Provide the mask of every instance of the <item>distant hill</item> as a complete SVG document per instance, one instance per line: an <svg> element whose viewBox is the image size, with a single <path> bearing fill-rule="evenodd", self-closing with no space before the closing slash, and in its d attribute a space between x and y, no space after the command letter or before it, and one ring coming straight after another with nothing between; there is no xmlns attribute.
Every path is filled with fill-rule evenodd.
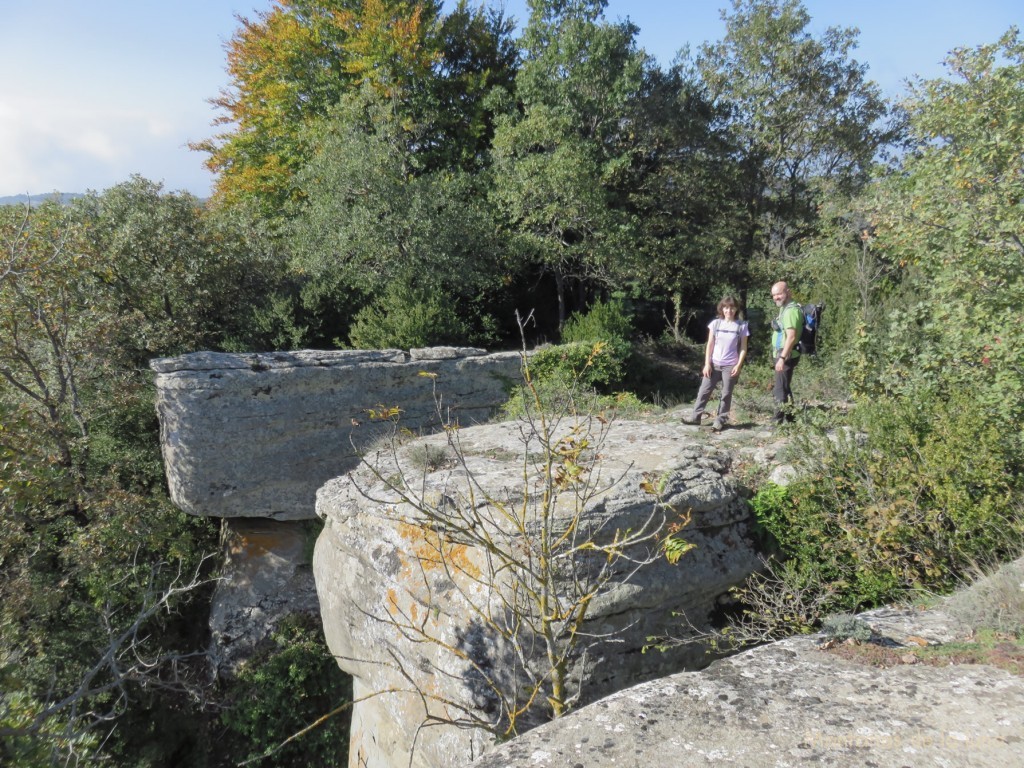
<svg viewBox="0 0 1024 768"><path fill-rule="evenodd" d="M84 193L61 193L54 192L46 194L32 194L28 195L24 194L0 197L0 205L23 205L30 202L32 206L37 206L47 200L58 197L61 204L67 204L73 200L84 196Z"/></svg>

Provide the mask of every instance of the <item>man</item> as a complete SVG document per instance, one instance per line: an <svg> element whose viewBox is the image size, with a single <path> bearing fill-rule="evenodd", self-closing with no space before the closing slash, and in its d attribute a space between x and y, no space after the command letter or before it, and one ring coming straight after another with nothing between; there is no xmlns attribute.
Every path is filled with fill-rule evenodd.
<svg viewBox="0 0 1024 768"><path fill-rule="evenodd" d="M800 353L798 347L803 324L803 313L800 305L793 301L786 281L779 281L772 286L771 293L774 303L780 308L779 315L772 324L773 333L772 344L774 367L774 384L773 393L776 406L775 423L780 424L793 418L792 414L787 412L786 406L793 401L791 386L793 372L799 360Z"/></svg>

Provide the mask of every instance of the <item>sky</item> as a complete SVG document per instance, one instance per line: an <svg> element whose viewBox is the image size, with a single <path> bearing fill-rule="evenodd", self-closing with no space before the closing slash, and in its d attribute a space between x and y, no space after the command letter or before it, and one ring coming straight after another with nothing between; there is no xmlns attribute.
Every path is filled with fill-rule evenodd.
<svg viewBox="0 0 1024 768"><path fill-rule="evenodd" d="M7 74L0 79L0 196L106 190L136 174L163 184L165 191L187 191L207 197L213 177L203 167L204 154L188 149L188 143L208 138L218 131L211 123L218 114L208 101L229 85L225 70L225 46L238 27L237 15L250 18L272 6L268 0L0 0L0 50ZM952 48L993 43L1012 25L1024 26L1024 9L1019 0L866 0L848 3L837 0L803 0L812 20L808 31L819 37L828 26L857 27L859 45L853 54L889 97L900 98L908 78L943 76L942 61ZM667 67L681 48L719 40L725 35L720 13L729 0L609 0L605 14L611 22L628 18L639 28L638 43ZM527 0L504 0L506 13L524 23L528 17Z"/></svg>

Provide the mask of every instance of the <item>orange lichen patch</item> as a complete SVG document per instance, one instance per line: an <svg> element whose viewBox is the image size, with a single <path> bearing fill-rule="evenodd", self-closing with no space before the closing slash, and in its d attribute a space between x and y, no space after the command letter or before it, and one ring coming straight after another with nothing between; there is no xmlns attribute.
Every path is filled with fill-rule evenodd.
<svg viewBox="0 0 1024 768"><path fill-rule="evenodd" d="M399 613L398 596L393 588L387 591L386 597L389 613L393 615Z"/></svg>
<svg viewBox="0 0 1024 768"><path fill-rule="evenodd" d="M470 556L470 547L464 544L457 544L446 540L432 529L403 522L398 524L398 532L410 545L411 552L416 561L416 566L426 572L437 570L463 573L474 579L480 578L480 570ZM409 568L408 564L403 564L403 568Z"/></svg>
<svg viewBox="0 0 1024 768"><path fill-rule="evenodd" d="M226 539L226 549L229 557L239 557L249 559L262 557L274 553L281 554L302 546L301 538L296 536L295 530L287 526L262 524L264 525L237 526Z"/></svg>

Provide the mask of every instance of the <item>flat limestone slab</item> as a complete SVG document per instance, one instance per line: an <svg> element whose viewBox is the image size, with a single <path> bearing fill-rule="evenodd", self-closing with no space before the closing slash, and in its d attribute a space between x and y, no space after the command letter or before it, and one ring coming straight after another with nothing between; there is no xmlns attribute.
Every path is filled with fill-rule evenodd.
<svg viewBox="0 0 1024 768"><path fill-rule="evenodd" d="M465 425L486 419L507 397L508 387L520 378L521 360L519 352L486 353L480 349L443 347L411 350L339 351L304 350L254 354L199 352L178 357L153 360L162 449L171 499L180 509L196 516L266 518L281 520L315 519L315 493L321 484L358 466L358 455L388 433L393 426L389 419L376 420L373 413L393 408L401 409L403 427L429 432L439 428L436 393L444 393L443 408Z"/></svg>
<svg viewBox="0 0 1024 768"><path fill-rule="evenodd" d="M573 768L673 766L736 766L742 768L786 768L792 766L871 766L875 768L920 768L924 766L1000 768L1024 765L1024 679L986 665L928 666L916 663L881 669L842 658L818 649L819 636L805 636L754 649L717 662L702 671L681 673L615 693L556 722L548 723L472 762L472 768ZM942 621L926 620L917 623L924 635L933 634ZM901 623L900 632L916 633L915 621Z"/></svg>

